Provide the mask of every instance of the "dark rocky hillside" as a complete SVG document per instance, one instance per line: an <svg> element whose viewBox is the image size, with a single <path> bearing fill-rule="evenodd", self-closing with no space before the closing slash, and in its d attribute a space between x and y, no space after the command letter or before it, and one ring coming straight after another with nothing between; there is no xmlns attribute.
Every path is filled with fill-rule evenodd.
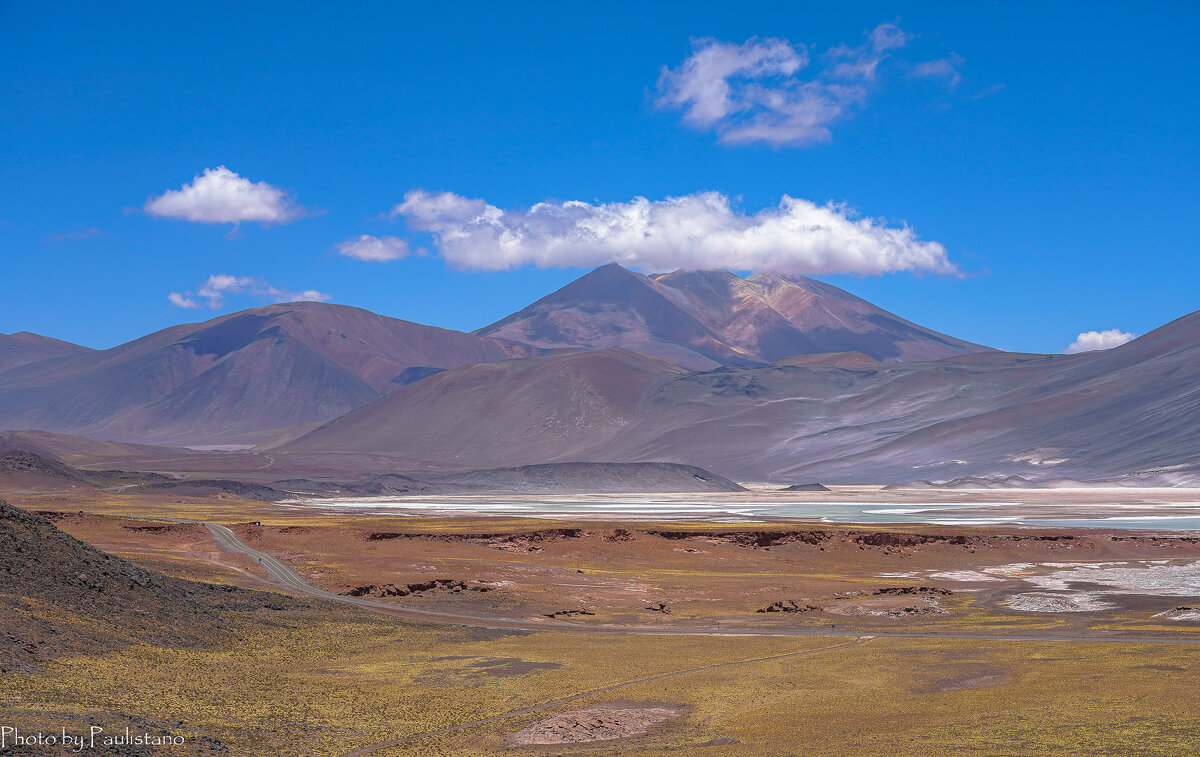
<svg viewBox="0 0 1200 757"><path fill-rule="evenodd" d="M302 607L302 603L284 596L188 581L163 575L98 550L57 529L51 521L0 501L0 644L0 672L31 670L41 661L65 654L96 653L137 641L167 647L203 647L230 638L234 627L225 612Z"/></svg>

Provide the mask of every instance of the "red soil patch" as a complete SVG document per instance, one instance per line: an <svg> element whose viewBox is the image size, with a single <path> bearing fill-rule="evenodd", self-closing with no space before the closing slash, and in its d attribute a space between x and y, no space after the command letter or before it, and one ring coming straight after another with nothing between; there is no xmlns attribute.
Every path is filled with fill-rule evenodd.
<svg viewBox="0 0 1200 757"><path fill-rule="evenodd" d="M522 746L572 744L622 739L645 734L655 725L681 717L687 711L680 705L657 703L608 703L551 716L509 735L509 744Z"/></svg>

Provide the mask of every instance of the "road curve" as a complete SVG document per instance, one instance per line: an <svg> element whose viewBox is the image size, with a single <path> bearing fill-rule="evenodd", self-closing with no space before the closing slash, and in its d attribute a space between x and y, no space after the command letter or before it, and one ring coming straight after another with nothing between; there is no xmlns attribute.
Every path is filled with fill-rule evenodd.
<svg viewBox="0 0 1200 757"><path fill-rule="evenodd" d="M537 621L414 608L364 598L339 595L314 587L291 568L270 555L252 548L226 526L210 523L204 523L222 550L247 554L262 567L275 582L299 593L323 599L345 603L417 621L500 630L559 631L574 633L691 636L828 637L842 635L835 629L741 629L669 628L619 625L591 625L551 620ZM1038 642L1135 643L1166 645L1200 645L1200 638L1175 638L1108 635L1050 634L1044 635L878 631L872 630L868 634L873 637L937 639L969 639L995 641ZM196 522L182 519L164 519L176 522Z"/></svg>

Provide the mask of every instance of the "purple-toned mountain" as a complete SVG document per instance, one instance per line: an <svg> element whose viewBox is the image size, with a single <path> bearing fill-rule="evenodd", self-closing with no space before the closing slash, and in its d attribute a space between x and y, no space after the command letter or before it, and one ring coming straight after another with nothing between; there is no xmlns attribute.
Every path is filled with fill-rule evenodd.
<svg viewBox="0 0 1200 757"><path fill-rule="evenodd" d="M621 348L651 354L691 369L707 369L722 365L761 365L800 354L858 352L883 362L928 360L991 350L913 324L829 284L802 277L791 278L765 272L744 279L724 270L682 271L646 277L611 263L595 270L520 311L476 332L480 335L513 340L545 348Z"/></svg>
<svg viewBox="0 0 1200 757"><path fill-rule="evenodd" d="M249 443L265 440L281 429L307 423L316 424L344 414L411 381L447 368L537 354L537 348L384 317L357 308L317 303L290 303L247 310L199 324L178 325L108 350L77 352L22 365L0 374L0 429L37 429L128 441L187 445Z"/></svg>
<svg viewBox="0 0 1200 757"><path fill-rule="evenodd" d="M92 352L89 348L28 332L20 332L12 334L0 334L0 372L23 365L51 358L74 354L81 354Z"/></svg>
<svg viewBox="0 0 1200 757"><path fill-rule="evenodd" d="M819 356L813 360L784 360L770 366L733 367L691 373L640 354L608 349L460 368L402 389L283 446L280 451L385 453L448 468L584 461L667 461L694 465L737 480L820 481L835 483L877 483L972 476L1020 476L1037 482L1058 479L1200 485L1200 311L1112 350L1072 355L973 354L934 361L879 364L862 355Z"/></svg>
<svg viewBox="0 0 1200 757"><path fill-rule="evenodd" d="M463 367L425 379L326 424L315 431L280 447L289 452L360 452L403 450L410 459L434 461L439 467L466 469L507 465L509 460L566 461L608 461L590 451L608 445L614 437L638 421L641 400L651 384L664 377L687 374L682 368L649 355L617 349L565 352L537 358Z"/></svg>

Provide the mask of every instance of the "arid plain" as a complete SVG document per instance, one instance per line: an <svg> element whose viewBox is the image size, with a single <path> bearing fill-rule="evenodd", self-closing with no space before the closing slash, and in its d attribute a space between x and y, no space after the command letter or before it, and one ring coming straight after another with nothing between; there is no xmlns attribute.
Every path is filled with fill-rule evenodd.
<svg viewBox="0 0 1200 757"><path fill-rule="evenodd" d="M13 505L44 514L60 530L135 564L170 576L296 597L220 611L232 630L201 641L140 641L107 627L101 600L94 616L69 619L82 638L69 655L32 652L0 677L0 701L29 728L101 722L112 729L129 724L187 737L177 753L206 754L220 746L235 754L864 754L1190 754L1200 747L1200 719L1192 705L1200 667L1200 535L1111 529L905 524L839 525L811 521L703 522L602 517L398 516L214 495L188 496L34 487L4 495ZM880 502L1012 500L1014 492L876 491ZM820 501L865 496L867 491L780 493L758 490L754 500ZM1058 499L1077 513L1079 492L1029 492L1045 506ZM1123 499L1168 500L1187 505L1180 491L1139 490ZM303 591L254 553L272 557L313 588ZM248 554L201 524L225 525ZM29 605L30 617L52 618L56 608ZM1096 502L1121 498L1106 490L1089 495ZM734 503L750 494L703 495Z"/></svg>

